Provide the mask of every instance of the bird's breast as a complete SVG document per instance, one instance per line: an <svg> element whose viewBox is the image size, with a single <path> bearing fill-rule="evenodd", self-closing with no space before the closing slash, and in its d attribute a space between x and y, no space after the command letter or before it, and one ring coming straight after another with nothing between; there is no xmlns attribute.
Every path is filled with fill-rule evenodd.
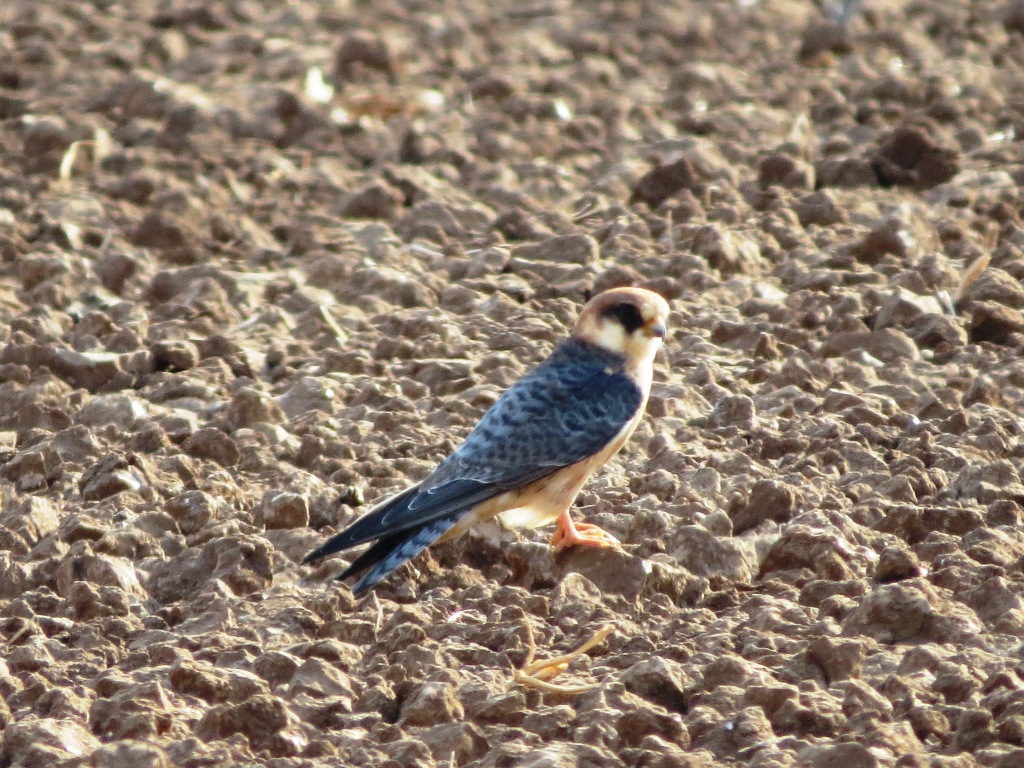
<svg viewBox="0 0 1024 768"><path fill-rule="evenodd" d="M508 527L536 528L554 522L560 515L571 507L583 486L593 473L619 451L635 429L642 414L641 411L599 452L581 461L560 469L545 477L521 488L510 491L482 505L476 519L480 520L499 515L502 523Z"/></svg>

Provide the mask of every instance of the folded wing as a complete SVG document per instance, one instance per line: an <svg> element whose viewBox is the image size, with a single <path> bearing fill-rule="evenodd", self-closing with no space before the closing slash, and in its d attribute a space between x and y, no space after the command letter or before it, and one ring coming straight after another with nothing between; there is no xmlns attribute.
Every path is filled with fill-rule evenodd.
<svg viewBox="0 0 1024 768"><path fill-rule="evenodd" d="M373 565L362 559L370 555L378 565L401 550L411 550L413 539L417 544L415 551L390 567L387 573L441 536L477 505L510 490L519 488L593 455L614 439L635 415L644 398L640 389L622 370L620 359L575 339L561 344L546 361L516 383L490 408L462 445L420 483L390 498L309 555L306 562L373 540L380 540L350 567ZM434 538L419 546L430 532Z"/></svg>

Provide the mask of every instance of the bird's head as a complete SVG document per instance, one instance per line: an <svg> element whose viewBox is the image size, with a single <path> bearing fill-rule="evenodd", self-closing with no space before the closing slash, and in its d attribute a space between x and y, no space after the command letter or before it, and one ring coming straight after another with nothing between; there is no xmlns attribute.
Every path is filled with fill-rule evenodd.
<svg viewBox="0 0 1024 768"><path fill-rule="evenodd" d="M574 328L573 336L638 362L644 360L652 360L667 333L667 321L670 310L667 301L661 296L649 290L638 288L616 288L599 293L585 305Z"/></svg>

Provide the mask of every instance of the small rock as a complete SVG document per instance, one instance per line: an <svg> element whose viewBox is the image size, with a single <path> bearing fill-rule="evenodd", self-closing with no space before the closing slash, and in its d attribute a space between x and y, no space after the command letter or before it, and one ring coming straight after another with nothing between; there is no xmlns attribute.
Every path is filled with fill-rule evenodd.
<svg viewBox="0 0 1024 768"><path fill-rule="evenodd" d="M344 218L365 219L380 219L387 220L392 218L400 206L404 204L404 196L402 192L387 184L378 181L352 191L345 195L340 202L338 208L338 215Z"/></svg>
<svg viewBox="0 0 1024 768"><path fill-rule="evenodd" d="M535 589L541 587L550 587L556 584L560 579L556 574L550 548L546 545L538 542L520 541L514 541L505 548L505 554L508 564L512 568L515 581L528 589Z"/></svg>
<svg viewBox="0 0 1024 768"><path fill-rule="evenodd" d="M219 428L213 427L208 427L196 431L186 439L183 446L192 456L213 461L225 467L237 465L241 458L241 453L234 439Z"/></svg>
<svg viewBox="0 0 1024 768"><path fill-rule="evenodd" d="M638 747L644 739L651 736L681 745L689 746L689 735L678 713L669 714L664 708L649 703L641 698L627 693L621 695L622 700L618 707L622 713L616 722L615 727L623 746Z"/></svg>
<svg viewBox="0 0 1024 768"><path fill-rule="evenodd" d="M976 638L982 623L968 607L941 595L937 589L922 578L878 586L869 592L843 621L844 635L864 635L883 643L903 642L912 639L927 642L966 643Z"/></svg>
<svg viewBox="0 0 1024 768"><path fill-rule="evenodd" d="M699 520L698 524L705 528L714 535L721 537L730 537L734 535L734 528L733 521L725 511L718 509L706 515Z"/></svg>
<svg viewBox="0 0 1024 768"><path fill-rule="evenodd" d="M760 247L754 239L716 223L711 223L697 228L693 236L691 246L694 253L704 257L712 268L720 271L723 275L746 274L758 274L761 269L762 260Z"/></svg>
<svg viewBox="0 0 1024 768"><path fill-rule="evenodd" d="M27 128L24 132L22 150L27 158L37 158L44 155L61 156L74 139L66 123L60 118L49 116L40 116L27 124Z"/></svg>
<svg viewBox="0 0 1024 768"><path fill-rule="evenodd" d="M859 155L852 156L825 157L815 162L815 170L818 187L857 188L877 185L878 180L869 158Z"/></svg>
<svg viewBox="0 0 1024 768"><path fill-rule="evenodd" d="M579 547L567 554L566 574L580 574L596 586L601 594L617 594L634 601L643 591L650 571L641 558L631 555L620 549L612 547L607 548Z"/></svg>
<svg viewBox="0 0 1024 768"><path fill-rule="evenodd" d="M522 727L529 732L535 734L543 741L549 742L564 738L571 733L573 724L576 719L576 713L573 708L563 705L543 707L537 711L527 714L522 723Z"/></svg>
<svg viewBox="0 0 1024 768"><path fill-rule="evenodd" d="M908 258L916 244L906 231L901 222L893 217L882 221L873 226L852 248L852 254L860 261L869 265L878 264L886 255L893 255L901 259Z"/></svg>
<svg viewBox="0 0 1024 768"><path fill-rule="evenodd" d="M866 746L858 743L848 742L832 745L817 745L808 747L800 751L797 757L801 764L821 768L881 768L883 764L875 754Z"/></svg>
<svg viewBox="0 0 1024 768"><path fill-rule="evenodd" d="M859 639L850 639L826 637L819 637L811 641L807 648L808 659L822 670L829 684L839 680L845 680L852 677L859 677L862 663L867 654L866 643Z"/></svg>
<svg viewBox="0 0 1024 768"><path fill-rule="evenodd" d="M396 75L395 57L384 39L378 35L361 31L347 35L341 43L335 55L335 75L342 81L352 80L364 70L375 70L383 73L393 80Z"/></svg>
<svg viewBox="0 0 1024 768"><path fill-rule="evenodd" d="M907 718L916 736L923 741L930 737L945 741L948 737L951 730L948 718L936 707L924 705L919 705L911 708L907 714Z"/></svg>
<svg viewBox="0 0 1024 768"><path fill-rule="evenodd" d="M0 764L11 766L52 766L70 764L95 751L100 745L98 739L84 726L72 720L37 719L21 721L9 724L4 730L3 744L0 748Z"/></svg>
<svg viewBox="0 0 1024 768"><path fill-rule="evenodd" d="M953 743L956 749L967 753L976 754L981 749L989 745L995 738L992 713L986 709L974 708L966 708L960 714L953 737Z"/></svg>
<svg viewBox="0 0 1024 768"><path fill-rule="evenodd" d="M515 85L507 78L490 74L483 74L470 81L468 86L469 92L473 99L483 99L488 98L499 101L508 97L515 93Z"/></svg>
<svg viewBox="0 0 1024 768"><path fill-rule="evenodd" d="M957 598L968 606L995 632L1018 636L1024 635L1024 601L1016 589L1003 578L996 577L986 580L977 587L958 593Z"/></svg>
<svg viewBox="0 0 1024 768"><path fill-rule="evenodd" d="M1004 29L1008 32L1014 32L1024 34L1024 1L1020 0L1011 0L1007 5L1003 18L1003 23Z"/></svg>
<svg viewBox="0 0 1024 768"><path fill-rule="evenodd" d="M152 359L148 352L120 354L105 352L80 352L68 349L55 349L50 352L48 366L58 375L68 381L72 385L94 391L102 389L127 388L138 382L141 376L152 371Z"/></svg>
<svg viewBox="0 0 1024 768"><path fill-rule="evenodd" d="M753 400L745 395L729 395L719 400L708 419L708 427L717 428L733 426L745 431L753 429L756 424L756 408Z"/></svg>
<svg viewBox="0 0 1024 768"><path fill-rule="evenodd" d="M977 301L972 303L971 316L969 331L971 342L990 342L996 344L1006 344L1012 341L1011 335L1024 333L1024 313L1019 310L989 301Z"/></svg>
<svg viewBox="0 0 1024 768"><path fill-rule="evenodd" d="M825 357L832 357L854 353L865 352L884 363L890 363L902 360L920 360L920 352L913 340L905 332L892 328L886 328L878 331L836 331L823 340L820 349L820 354Z"/></svg>
<svg viewBox="0 0 1024 768"><path fill-rule="evenodd" d="M453 207L436 200L423 200L418 202L394 225L397 235L409 241L418 235L442 244L450 237L464 237L467 233L466 224L471 224L465 216L459 216ZM486 227L494 218L490 217L481 226ZM470 210L463 210L462 214L469 214Z"/></svg>
<svg viewBox="0 0 1024 768"><path fill-rule="evenodd" d="M846 580L860 575L865 566L864 558L856 556L853 547L838 529L829 527L825 528L799 522L794 522L785 526L781 536L772 543L761 563L761 576L777 570L812 569L821 579Z"/></svg>
<svg viewBox="0 0 1024 768"><path fill-rule="evenodd" d="M256 658L253 665L254 671L270 684L274 689L279 685L288 683L302 662L299 658L285 651L268 651Z"/></svg>
<svg viewBox="0 0 1024 768"><path fill-rule="evenodd" d="M428 746L418 739L412 738L399 738L383 746L390 759L383 765L390 766L402 766L402 768L433 768L437 764L432 755Z"/></svg>
<svg viewBox="0 0 1024 768"><path fill-rule="evenodd" d="M897 287L895 291L887 296L883 301L874 319L873 326L875 330L891 326L909 328L924 315L942 315L943 311L939 301L933 296L922 296L911 292L905 289Z"/></svg>
<svg viewBox="0 0 1024 768"><path fill-rule="evenodd" d="M577 606L586 605L595 605L601 602L602 595L596 584L584 575L575 571L565 574L551 592L552 612L556 614L577 610Z"/></svg>
<svg viewBox="0 0 1024 768"><path fill-rule="evenodd" d="M793 210L797 215L802 226L816 225L826 227L844 222L848 219L846 213L838 204L833 193L826 189L803 196L794 202Z"/></svg>
<svg viewBox="0 0 1024 768"><path fill-rule="evenodd" d="M480 728L470 722L456 722L437 725L426 730L417 731L416 737L427 745L434 759L441 765L465 765L484 756L488 752L490 745Z"/></svg>
<svg viewBox="0 0 1024 768"><path fill-rule="evenodd" d="M770 479L761 479L755 483L745 503L734 511L729 511L735 533L741 533L767 520L779 522L784 522L792 518L802 504L802 497L798 489L782 482Z"/></svg>
<svg viewBox="0 0 1024 768"><path fill-rule="evenodd" d="M277 403L285 414L290 418L294 418L308 412L314 411L333 412L337 410L338 404L336 399L337 395L333 383L319 377L306 376L299 379L286 391L277 398Z"/></svg>
<svg viewBox="0 0 1024 768"><path fill-rule="evenodd" d="M655 656L630 666L622 675L622 682L628 691L663 707L670 712L686 712L688 707L689 691L694 686L694 681L688 677L681 665L675 661Z"/></svg>
<svg viewBox="0 0 1024 768"><path fill-rule="evenodd" d="M739 703L744 706L760 706L769 719L773 719L775 714L785 702L799 699L799 689L794 685L779 683L770 683L763 685L751 684L745 686L743 696Z"/></svg>
<svg viewBox="0 0 1024 768"><path fill-rule="evenodd" d="M954 317L947 315L923 315L916 321L911 329L910 335L919 347L938 349L955 349L963 346L968 343L969 336L964 326L966 321L960 316Z"/></svg>
<svg viewBox="0 0 1024 768"><path fill-rule="evenodd" d="M958 305L970 309L974 302L993 302L1016 309L1024 310L1024 288L1019 280L1004 270L993 267L987 267L964 291L963 295L958 300Z"/></svg>
<svg viewBox="0 0 1024 768"><path fill-rule="evenodd" d="M256 524L261 524L268 529L291 529L308 527L310 518L308 501L303 495L294 493L271 490L264 493L263 499L257 510Z"/></svg>
<svg viewBox="0 0 1024 768"><path fill-rule="evenodd" d="M291 697L304 693L310 694L317 698L343 699L347 701L350 708L353 697L353 689L351 681L348 675L322 659L314 658L308 658L295 671L289 682L289 693ZM337 706L336 700L332 706Z"/></svg>
<svg viewBox="0 0 1024 768"><path fill-rule="evenodd" d="M627 287L640 285L643 281L642 275L634 268L627 265L613 264L597 276L593 281L592 292L595 294L618 287Z"/></svg>
<svg viewBox="0 0 1024 768"><path fill-rule="evenodd" d="M813 166L804 161L783 153L775 152L763 157L759 164L757 182L763 189L773 185L796 189L814 189L815 171Z"/></svg>
<svg viewBox="0 0 1024 768"><path fill-rule="evenodd" d="M640 759L637 764L639 768L713 768L716 763L707 751L690 751L688 738L683 740L684 746L666 740L652 734L644 737L639 746L641 753Z"/></svg>
<svg viewBox="0 0 1024 768"><path fill-rule="evenodd" d="M677 528L668 543L670 555L679 565L697 576L707 578L715 589L728 584L743 584L751 582L757 567L757 556L751 542L736 538L719 538L702 526L688 525Z"/></svg>
<svg viewBox="0 0 1024 768"><path fill-rule="evenodd" d="M55 584L58 594L68 598L75 582L83 581L92 585L114 587L131 596L142 599L148 598L148 594L140 584L134 564L126 558L101 555L86 554L65 558L57 569L55 577Z"/></svg>
<svg viewBox="0 0 1024 768"><path fill-rule="evenodd" d="M150 345L150 349L156 370L161 371L178 372L193 369L199 363L199 351L197 346L192 342L185 340L160 340Z"/></svg>
<svg viewBox="0 0 1024 768"><path fill-rule="evenodd" d="M185 548L174 556L154 564L149 569L148 587L151 595L158 601L169 602L188 599L198 593L210 582L221 582L237 595L245 595L264 590L270 586L272 579L272 566L269 545L261 536L233 534L212 540L199 547Z"/></svg>
<svg viewBox="0 0 1024 768"><path fill-rule="evenodd" d="M588 744L559 742L548 746L533 749L517 756L514 763L517 768L578 768L583 765L589 768L612 768L623 763L606 749L602 749Z"/></svg>
<svg viewBox="0 0 1024 768"><path fill-rule="evenodd" d="M537 241L549 238L552 234L535 215L517 207L503 212L497 217L491 225L492 229L499 232L509 241Z"/></svg>
<svg viewBox="0 0 1024 768"><path fill-rule="evenodd" d="M19 117L28 112L31 104L31 99L27 96L4 89L0 91L0 120L9 120Z"/></svg>
<svg viewBox="0 0 1024 768"><path fill-rule="evenodd" d="M162 747L146 741L123 740L103 745L91 754L89 764L90 768L168 768L171 764L168 756Z"/></svg>
<svg viewBox="0 0 1024 768"><path fill-rule="evenodd" d="M881 184L885 186L901 185L914 187L918 189L926 189L948 181L960 171L963 162L957 149L941 147L921 126L905 126L895 130L881 142L872 164Z"/></svg>
<svg viewBox="0 0 1024 768"><path fill-rule="evenodd" d="M688 159L682 158L673 162L661 164L644 174L635 184L629 203L643 202L652 210L656 209L668 198L683 189L695 190L699 185L695 170Z"/></svg>
<svg viewBox="0 0 1024 768"><path fill-rule="evenodd" d="M107 531L106 527L87 515L78 512L65 516L61 522L59 534L61 539L67 543L72 544L78 541L98 541Z"/></svg>
<svg viewBox="0 0 1024 768"><path fill-rule="evenodd" d="M0 552L0 597L9 600L23 595L29 588L31 574L29 565L23 562L15 562L11 556L13 554L8 546L8 551Z"/></svg>
<svg viewBox="0 0 1024 768"><path fill-rule="evenodd" d="M203 491L193 490L174 497L167 501L164 510L174 521L181 532L187 536L197 532L219 516L219 504L215 498Z"/></svg>
<svg viewBox="0 0 1024 768"><path fill-rule="evenodd" d="M42 634L37 622L30 620L24 620L17 622L25 631L26 642L15 647L5 654L4 662L10 671L16 673L35 673L53 667L55 661L53 656L41 642Z"/></svg>
<svg viewBox="0 0 1024 768"><path fill-rule="evenodd" d="M285 702L278 697L267 694L257 694L238 704L222 704L209 709L195 727L195 733L199 738L212 741L227 738L239 732L248 738L254 750L266 750L272 755L278 757L290 757L299 754L308 741L298 719Z"/></svg>
<svg viewBox="0 0 1024 768"><path fill-rule="evenodd" d="M79 480L79 489L83 499L95 501L123 492L137 492L148 486L143 473L135 461L115 454L108 454L84 470Z"/></svg>
<svg viewBox="0 0 1024 768"><path fill-rule="evenodd" d="M53 501L40 497L25 497L12 502L6 500L0 519L0 526L20 536L28 546L33 546L45 537L57 532L61 519L60 511Z"/></svg>
<svg viewBox="0 0 1024 768"><path fill-rule="evenodd" d="M537 243L528 243L518 246L513 252L513 257L529 261L535 261L539 262L548 261L565 264L590 265L597 261L599 254L599 246L596 240L591 236L582 234L574 234L549 237Z"/></svg>
<svg viewBox="0 0 1024 768"><path fill-rule="evenodd" d="M146 203L155 191L157 187L157 178L152 174L144 171L115 178L102 186L103 191L112 198L126 200L137 205L142 205Z"/></svg>
<svg viewBox="0 0 1024 768"><path fill-rule="evenodd" d="M138 262L131 256L120 253L108 253L94 261L94 270L105 288L115 294L120 295L124 289L125 283L135 274L139 267Z"/></svg>
<svg viewBox="0 0 1024 768"><path fill-rule="evenodd" d="M278 424L285 421L285 416L283 411L276 401L253 388L244 388L237 392L232 398L225 410L225 417L233 429L239 429L245 427L251 427L257 424Z"/></svg>
<svg viewBox="0 0 1024 768"><path fill-rule="evenodd" d="M267 693L267 687L264 681L253 673L234 669L218 669L204 662L190 660L177 662L168 672L168 680L173 689L180 694L198 697L209 703L242 702L256 695Z"/></svg>
<svg viewBox="0 0 1024 768"><path fill-rule="evenodd" d="M152 248L161 252L173 254L183 252L203 241L196 223L184 217L162 210L150 210L130 234L130 239L135 246L146 248Z"/></svg>
<svg viewBox="0 0 1024 768"><path fill-rule="evenodd" d="M715 724L709 731L701 735L699 743L714 752L721 754L731 754L740 753L750 750L756 750L772 740L774 736L771 724L760 707L748 707Z"/></svg>
<svg viewBox="0 0 1024 768"><path fill-rule="evenodd" d="M852 42L846 26L832 21L816 21L806 27L802 35L798 56L802 61L812 61L818 59L824 54L845 55L852 51Z"/></svg>
<svg viewBox="0 0 1024 768"><path fill-rule="evenodd" d="M406 726L428 726L459 721L464 717L464 710L451 685L439 682L425 682L416 687L402 704L400 712L400 723Z"/></svg>
<svg viewBox="0 0 1024 768"><path fill-rule="evenodd" d="M921 565L916 555L909 549L899 546L887 546L880 554L875 568L874 579L880 583L889 583L919 577L922 573Z"/></svg>
<svg viewBox="0 0 1024 768"><path fill-rule="evenodd" d="M90 399L78 413L75 419L77 423L89 426L96 426L104 424L113 424L124 431L130 431L138 421L149 415L146 402L137 396L126 394L96 396Z"/></svg>

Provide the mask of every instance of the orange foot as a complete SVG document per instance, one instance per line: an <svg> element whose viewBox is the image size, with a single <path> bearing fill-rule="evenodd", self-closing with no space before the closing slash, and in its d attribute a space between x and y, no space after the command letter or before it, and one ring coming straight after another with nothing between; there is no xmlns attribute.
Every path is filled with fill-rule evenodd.
<svg viewBox="0 0 1024 768"><path fill-rule="evenodd" d="M595 525L584 523L575 524L567 510L558 518L556 531L551 538L549 543L557 552L567 547L576 546L615 547L621 546L620 542L611 534Z"/></svg>

